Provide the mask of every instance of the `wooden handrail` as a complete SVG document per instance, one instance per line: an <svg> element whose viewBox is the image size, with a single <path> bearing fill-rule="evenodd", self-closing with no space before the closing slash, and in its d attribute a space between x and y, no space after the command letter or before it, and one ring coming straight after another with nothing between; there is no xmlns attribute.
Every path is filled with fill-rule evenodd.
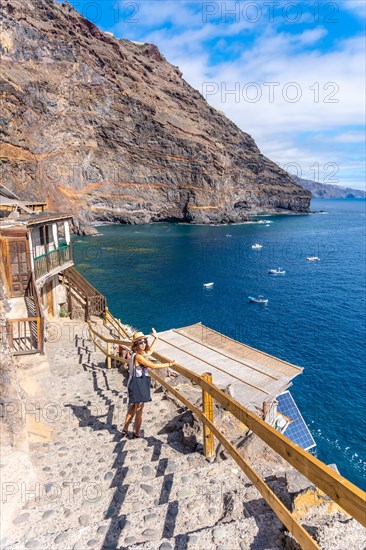
<svg viewBox="0 0 366 550"><path fill-rule="evenodd" d="M16 355L31 353L44 353L44 313L39 300L39 296L36 288L34 275L31 272L25 293L25 300L30 299L34 307L29 312L29 302L26 303L28 309L28 313L36 315L29 317L8 319L9 337L9 343L13 354Z"/></svg>
<svg viewBox="0 0 366 550"><path fill-rule="evenodd" d="M92 326L90 321L88 321L89 330L91 331L106 343L114 344L119 345L123 345L127 346L131 345L131 341L129 340L119 340L111 338L108 338L94 329Z"/></svg>
<svg viewBox="0 0 366 550"><path fill-rule="evenodd" d="M189 378L200 386L234 416L245 425L281 456L341 507L366 527L366 493L312 455L293 442L221 390L215 384L210 384L201 377L190 374ZM186 377L187 369L176 364L171 368ZM170 360L160 354L155 353L152 355L160 361Z"/></svg>
<svg viewBox="0 0 366 550"><path fill-rule="evenodd" d="M301 545L304 550L320 550L320 548L310 535L294 517L273 491L269 488L265 481L257 474L232 444L203 412L199 408L195 406L175 388L161 378L158 374L151 370L149 374L154 379L171 393L196 415L224 446L230 455L253 483L276 514Z"/></svg>
<svg viewBox="0 0 366 550"><path fill-rule="evenodd" d="M110 323L120 336L129 338L129 336L125 330L123 328L120 323L113 315L109 310L107 306L105 309L105 320L106 324Z"/></svg>
<svg viewBox="0 0 366 550"><path fill-rule="evenodd" d="M35 281L35 277L33 272L31 272L29 283L27 289L29 296L33 299L36 311L37 317L37 349L42 355L44 352L44 313L40 303L40 298L37 289Z"/></svg>
<svg viewBox="0 0 366 550"><path fill-rule="evenodd" d="M176 363L171 369L182 375L201 387L203 391L213 398L297 470L314 484L348 513L366 527L366 493L286 437L213 384L207 376L200 376ZM152 368L149 375L176 397L198 417L206 427L205 433L210 436L210 432L214 434L231 456L254 484L272 509L305 550L319 550L319 547L306 530L296 520L291 513L271 490L262 478L258 475L214 424L211 418L195 406L175 388L162 379ZM118 344L128 344L128 342L112 340L106 338L91 327L89 322L89 328L92 333L108 344L108 357L113 357L109 349L111 343ZM160 362L166 362L170 359L156 352L151 355ZM105 349L98 345L92 336L95 345L105 353Z"/></svg>
<svg viewBox="0 0 366 550"><path fill-rule="evenodd" d="M32 321L33 322L37 321L38 317L30 317L26 318L21 318L9 319L9 323L12 324L14 324L16 322L28 322Z"/></svg>

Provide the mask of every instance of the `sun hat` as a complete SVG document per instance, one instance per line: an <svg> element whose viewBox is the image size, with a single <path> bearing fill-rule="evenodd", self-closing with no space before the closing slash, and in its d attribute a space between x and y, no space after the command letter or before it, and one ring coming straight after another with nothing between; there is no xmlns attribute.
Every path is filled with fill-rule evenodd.
<svg viewBox="0 0 366 550"><path fill-rule="evenodd" d="M149 337L145 335L144 336L143 332L137 332L133 335L132 342L133 344L139 340L143 339L147 339Z"/></svg>

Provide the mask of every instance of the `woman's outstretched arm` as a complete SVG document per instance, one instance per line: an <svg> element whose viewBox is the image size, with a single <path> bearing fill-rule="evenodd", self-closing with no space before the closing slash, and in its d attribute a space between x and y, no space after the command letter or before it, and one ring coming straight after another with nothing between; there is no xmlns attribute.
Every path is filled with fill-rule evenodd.
<svg viewBox="0 0 366 550"><path fill-rule="evenodd" d="M136 354L136 361L137 363L146 367L158 369L166 368L174 366L175 362L175 360L171 361L172 362L160 363L151 361L147 359L140 354Z"/></svg>

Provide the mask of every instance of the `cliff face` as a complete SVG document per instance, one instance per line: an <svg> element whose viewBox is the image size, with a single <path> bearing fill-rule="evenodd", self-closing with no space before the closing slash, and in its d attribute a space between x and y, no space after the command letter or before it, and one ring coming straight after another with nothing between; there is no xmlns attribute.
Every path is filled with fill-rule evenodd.
<svg viewBox="0 0 366 550"><path fill-rule="evenodd" d="M252 138L240 130L221 113L210 107L200 94L185 82L179 69L168 63L154 45L118 40L100 30L66 3L58 4L53 0L7 0L2 10L3 21L0 36L2 102L1 107L1 138L0 165L4 183L22 197L47 199L51 210L72 210L83 224L97 219L129 223L169 220L203 223L244 221L251 214L267 212L307 212L311 194L294 182L289 175L261 154Z"/></svg>
<svg viewBox="0 0 366 550"><path fill-rule="evenodd" d="M325 184L311 180L303 179L291 174L292 179L297 183L303 187L311 192L313 198L366 198L366 192L360 190L338 186L337 185Z"/></svg>

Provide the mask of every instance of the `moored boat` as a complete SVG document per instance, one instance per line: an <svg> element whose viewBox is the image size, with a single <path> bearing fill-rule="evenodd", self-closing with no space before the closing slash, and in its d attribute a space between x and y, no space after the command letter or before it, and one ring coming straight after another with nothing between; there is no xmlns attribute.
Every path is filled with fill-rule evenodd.
<svg viewBox="0 0 366 550"><path fill-rule="evenodd" d="M203 284L204 288L212 288L214 286L214 282L208 282L210 283L205 283Z"/></svg>
<svg viewBox="0 0 366 550"><path fill-rule="evenodd" d="M250 247L254 250L261 250L263 247L264 246L258 243L255 244L251 246L253 247Z"/></svg>
<svg viewBox="0 0 366 550"><path fill-rule="evenodd" d="M263 296L259 295L258 297L248 296L248 298L250 302L259 303L267 304L268 302L268 298L264 298Z"/></svg>
<svg viewBox="0 0 366 550"><path fill-rule="evenodd" d="M279 267L276 269L270 269L268 270L268 274L273 275L285 275L286 271Z"/></svg>
<svg viewBox="0 0 366 550"><path fill-rule="evenodd" d="M317 256L310 256L306 258L308 259L306 260L313 261L318 261L321 259Z"/></svg>

